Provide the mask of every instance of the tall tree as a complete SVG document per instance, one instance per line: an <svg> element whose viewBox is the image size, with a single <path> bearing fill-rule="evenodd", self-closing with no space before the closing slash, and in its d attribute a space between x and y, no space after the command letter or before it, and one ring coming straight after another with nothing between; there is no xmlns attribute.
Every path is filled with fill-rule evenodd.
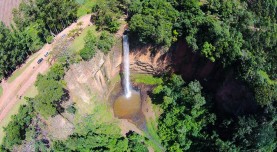
<svg viewBox="0 0 277 152"><path fill-rule="evenodd" d="M158 0L144 1L136 0L132 3L131 3L129 11L130 11L131 17L129 24L130 31L137 35L139 37L139 41L145 43L151 43L149 42L159 45L168 45L168 46L172 43L174 35L173 34L173 24L176 20L178 16L178 12L172 7L170 3L169 3L164 0Z"/></svg>
<svg viewBox="0 0 277 152"><path fill-rule="evenodd" d="M168 151L181 151L190 150L190 148L199 146L198 143L201 144L198 140L205 140L206 134L204 130L207 125L214 122L215 118L213 114L209 113L205 105L206 102L204 97L201 94L201 90L202 88L199 82L195 81L190 83L185 87L185 83L180 76L174 75L168 79L161 85L157 87L154 91L154 93L157 99L154 98L154 102L162 100L161 106L163 110L163 113L160 117L158 121L158 133L164 145Z"/></svg>

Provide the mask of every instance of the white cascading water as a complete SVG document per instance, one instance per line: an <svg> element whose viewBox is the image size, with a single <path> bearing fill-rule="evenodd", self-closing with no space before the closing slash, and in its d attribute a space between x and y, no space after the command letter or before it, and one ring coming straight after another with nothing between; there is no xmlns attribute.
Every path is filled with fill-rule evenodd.
<svg viewBox="0 0 277 152"><path fill-rule="evenodd" d="M125 97L128 98L131 96L131 92L130 79L130 74L129 63L130 65L129 60L129 46L128 37L127 35L123 35L123 42L124 58L124 81L123 86L124 84L124 89Z"/></svg>

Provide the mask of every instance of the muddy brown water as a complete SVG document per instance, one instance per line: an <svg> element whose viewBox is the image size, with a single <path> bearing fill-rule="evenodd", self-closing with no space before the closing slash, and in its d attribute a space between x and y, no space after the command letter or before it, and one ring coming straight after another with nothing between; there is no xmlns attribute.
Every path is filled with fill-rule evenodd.
<svg viewBox="0 0 277 152"><path fill-rule="evenodd" d="M146 120L144 115L142 111L142 107L143 101L141 91L137 88L133 88L131 97L127 99L124 95L124 92L122 88L121 83L117 83L113 88L111 94L110 92L109 98L110 104L113 110L114 116L120 119L126 119L130 122L134 124L140 129L142 130L145 129L146 125Z"/></svg>
<svg viewBox="0 0 277 152"><path fill-rule="evenodd" d="M131 96L132 97L126 98L124 94L119 96L115 101L113 107L115 116L121 119L130 119L139 114L141 110L141 100L140 93L136 91L133 90Z"/></svg>

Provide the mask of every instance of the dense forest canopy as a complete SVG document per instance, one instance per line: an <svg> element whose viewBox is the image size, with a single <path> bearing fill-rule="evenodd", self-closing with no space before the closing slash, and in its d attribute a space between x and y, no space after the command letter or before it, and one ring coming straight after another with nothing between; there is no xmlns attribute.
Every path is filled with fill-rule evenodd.
<svg viewBox="0 0 277 152"><path fill-rule="evenodd" d="M215 122L210 117L202 120L211 120L210 123L216 123L216 127L210 124L202 126L201 123L194 122L192 118L197 120L201 120L201 116L194 112L199 118L192 117L184 112L192 105L187 105L188 99L182 101L186 91L181 91L184 87L181 87L179 92L174 88L183 83L179 80L173 83L171 81L168 85L176 84L165 89L162 106L165 113L160 117L159 122L158 132L165 146L171 151L181 151L185 150L194 151L201 151L204 149L212 151L245 151L250 150L273 151L276 147L276 104L277 100L276 65L277 44L276 1L268 0L265 1L261 0L246 1L232 0L228 1L218 0L196 1L198 0L157 0L153 1L145 0L135 0L130 2L128 10L130 15L129 26L131 34L143 44L149 43L153 45L164 46L162 45L171 46L177 41L181 41L189 46L193 52L200 54L213 62L220 63L226 69L234 69L236 78L240 81L244 82L253 92L255 101L260 105L260 112L256 114L249 114L241 116L221 118L221 114L208 107L196 111L202 113L207 110L218 114ZM196 127L197 131L187 131L192 126ZM196 103L204 99L194 97ZM189 86L194 84L195 88L202 88L191 82ZM185 125L189 116L189 125ZM181 130L181 126L185 126L186 130ZM180 139L182 136L184 132L184 139ZM193 108L188 111L193 113ZM204 114L207 118L210 114ZM172 128L177 130L172 132ZM180 114L186 116L178 116ZM193 136L188 134L191 132ZM163 105L166 105L165 110Z"/></svg>
<svg viewBox="0 0 277 152"><path fill-rule="evenodd" d="M174 47L180 43L185 43L193 54L197 54L222 68L222 71L232 70L234 79L250 92L248 96L257 107L255 111L242 113L232 114L222 111L223 108L216 104L216 94L204 87L200 80L186 81L179 75L172 73L166 73L150 78L146 77L140 82L153 88L149 93L150 98L155 106L161 109L161 113L157 119L156 131L159 147L166 151L254 151L271 152L276 151L277 143L276 133L277 129L277 74L277 4L276 0L97 0L90 10L92 23L94 23L99 34L88 32L84 37L84 48L75 54L65 58L74 58L76 54L80 56L81 60L90 61L100 49L106 56L116 42L114 35L118 30L125 16L128 24L130 40L141 46L152 46L156 48L162 47L174 53ZM73 133L65 140L50 139L48 144L43 143L38 129L42 120L58 115L67 110L74 115L79 112L73 104L66 110L60 105L69 98L64 77L71 63L60 61L54 64L46 74L39 75L35 84L39 93L33 98L29 98L27 104L20 107L19 112L4 129L6 133L0 151L12 151L14 147L34 140L37 151L147 151L153 145L149 144L151 139L147 136L129 132L126 136L122 136L119 129L114 124L105 122L96 116L99 111L98 106L93 113L82 117L82 121L78 122ZM33 53L37 51L45 43L50 43L53 37L77 19L77 9L89 0L26 0L14 13L14 24L9 28L0 22L0 78L6 78ZM235 99L241 102L245 102L241 99ZM227 98L233 98L232 94ZM219 79L218 83L222 83Z"/></svg>
<svg viewBox="0 0 277 152"><path fill-rule="evenodd" d="M170 45L178 39L183 40L191 47L193 51L198 52L213 62L217 61L222 63L226 67L234 67L239 74L240 79L247 82L255 90L257 99L260 104L269 104L270 101L277 99L276 94L276 71L277 35L276 12L276 1L263 1L261 0L249 1L229 0L231 1L211 0L204 1L190 0L185 1L179 0L169 1L163 0L147 1L135 0L130 3L129 11L130 13L130 31L143 43L151 43L155 45ZM262 96L265 92L268 96Z"/></svg>

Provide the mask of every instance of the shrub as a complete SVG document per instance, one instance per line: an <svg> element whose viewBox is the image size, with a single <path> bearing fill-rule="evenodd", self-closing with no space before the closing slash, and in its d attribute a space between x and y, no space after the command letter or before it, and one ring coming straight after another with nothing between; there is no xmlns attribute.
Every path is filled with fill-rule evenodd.
<svg viewBox="0 0 277 152"><path fill-rule="evenodd" d="M82 58L82 59L87 61L88 60L92 58L95 54L95 50L97 39L95 36L95 34L94 36L90 30L85 37L85 43L84 48L80 51L80 55Z"/></svg>
<svg viewBox="0 0 277 152"><path fill-rule="evenodd" d="M95 50L94 50L87 48L83 48L80 52L80 57L81 55L82 59L87 61L92 58L95 54Z"/></svg>
<svg viewBox="0 0 277 152"><path fill-rule="evenodd" d="M69 113L74 114L75 114L77 109L73 106L75 105L72 105L70 106L65 110Z"/></svg>
<svg viewBox="0 0 277 152"><path fill-rule="evenodd" d="M102 32L97 45L98 49L99 49L105 53L108 53L113 45L114 45L115 41L113 35L105 31L103 32Z"/></svg>

